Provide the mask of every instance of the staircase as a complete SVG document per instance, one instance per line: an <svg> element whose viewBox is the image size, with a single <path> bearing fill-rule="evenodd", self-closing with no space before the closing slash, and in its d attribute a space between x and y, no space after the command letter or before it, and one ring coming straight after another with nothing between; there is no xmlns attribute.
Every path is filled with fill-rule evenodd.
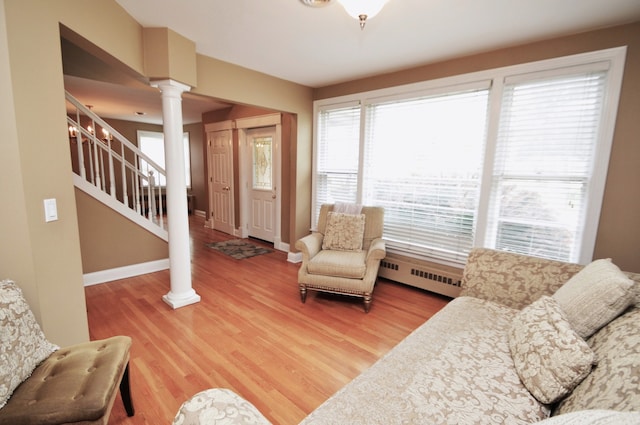
<svg viewBox="0 0 640 425"><path fill-rule="evenodd" d="M133 144L107 123L67 92L65 92L68 105L72 105L76 112L67 115L71 148L74 185L78 188L165 241L169 241L166 226L164 194L163 188L154 182L165 181L165 171Z"/></svg>

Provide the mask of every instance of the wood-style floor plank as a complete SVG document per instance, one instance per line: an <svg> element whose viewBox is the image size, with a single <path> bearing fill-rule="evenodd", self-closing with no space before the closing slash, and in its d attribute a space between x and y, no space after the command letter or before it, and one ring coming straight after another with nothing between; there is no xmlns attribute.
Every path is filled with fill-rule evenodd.
<svg viewBox="0 0 640 425"><path fill-rule="evenodd" d="M278 251L242 260L236 260L208 247L206 243L227 240L233 237L204 227L204 219L192 215L190 223L193 287L203 300L199 303L173 310L161 299L170 290L169 271L162 271L85 288L91 339L98 339L121 334L132 336L131 373L132 395L136 412L135 417L127 418L119 396L113 408L109 424L170 424L182 402L201 390L216 387L229 388L251 402L274 424L296 424L325 400L372 364L447 303L448 298L383 279L377 283L370 313L365 314L361 300L310 292L305 304L301 303L297 283L298 265L287 262L287 254Z"/></svg>

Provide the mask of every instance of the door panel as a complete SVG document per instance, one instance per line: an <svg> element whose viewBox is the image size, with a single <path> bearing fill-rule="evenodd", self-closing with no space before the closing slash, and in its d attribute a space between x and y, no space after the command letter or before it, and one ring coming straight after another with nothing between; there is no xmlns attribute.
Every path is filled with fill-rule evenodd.
<svg viewBox="0 0 640 425"><path fill-rule="evenodd" d="M232 158L232 131L230 130L208 132L208 145L210 170L209 174L210 178L209 185L213 228L229 234L234 234L233 213L232 185L233 181Z"/></svg>

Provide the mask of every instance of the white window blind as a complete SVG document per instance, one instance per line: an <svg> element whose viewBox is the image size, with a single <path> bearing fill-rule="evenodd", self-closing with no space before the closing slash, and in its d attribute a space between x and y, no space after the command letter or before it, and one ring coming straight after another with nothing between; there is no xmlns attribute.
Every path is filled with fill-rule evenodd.
<svg viewBox="0 0 640 425"><path fill-rule="evenodd" d="M595 152L599 137L607 72L591 65L591 71L572 72L564 75L538 77L534 76L516 77L505 81L493 173L492 193L489 213L486 246L498 249L547 258L577 262L579 258Z"/></svg>
<svg viewBox="0 0 640 425"><path fill-rule="evenodd" d="M315 206L313 218L313 223L317 223L317 219L321 205L325 203L346 202L356 202L357 195L359 160L360 108L359 103L334 107L321 110L318 117L318 139L316 155Z"/></svg>
<svg viewBox="0 0 640 425"><path fill-rule="evenodd" d="M384 237L389 247L398 251L462 263L473 245L475 216L477 208L486 131L488 88L473 90L369 104L366 109L365 164L363 174L363 198L365 204L385 207Z"/></svg>

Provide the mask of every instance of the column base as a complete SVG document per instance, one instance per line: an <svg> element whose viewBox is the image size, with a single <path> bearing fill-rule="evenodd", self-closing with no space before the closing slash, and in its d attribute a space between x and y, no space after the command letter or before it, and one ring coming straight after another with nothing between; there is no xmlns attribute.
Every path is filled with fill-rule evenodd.
<svg viewBox="0 0 640 425"><path fill-rule="evenodd" d="M170 306L174 310L178 308L182 307L199 302L202 298L193 290L192 293L185 297L178 297L172 296L171 292L167 294L162 297L163 301Z"/></svg>

